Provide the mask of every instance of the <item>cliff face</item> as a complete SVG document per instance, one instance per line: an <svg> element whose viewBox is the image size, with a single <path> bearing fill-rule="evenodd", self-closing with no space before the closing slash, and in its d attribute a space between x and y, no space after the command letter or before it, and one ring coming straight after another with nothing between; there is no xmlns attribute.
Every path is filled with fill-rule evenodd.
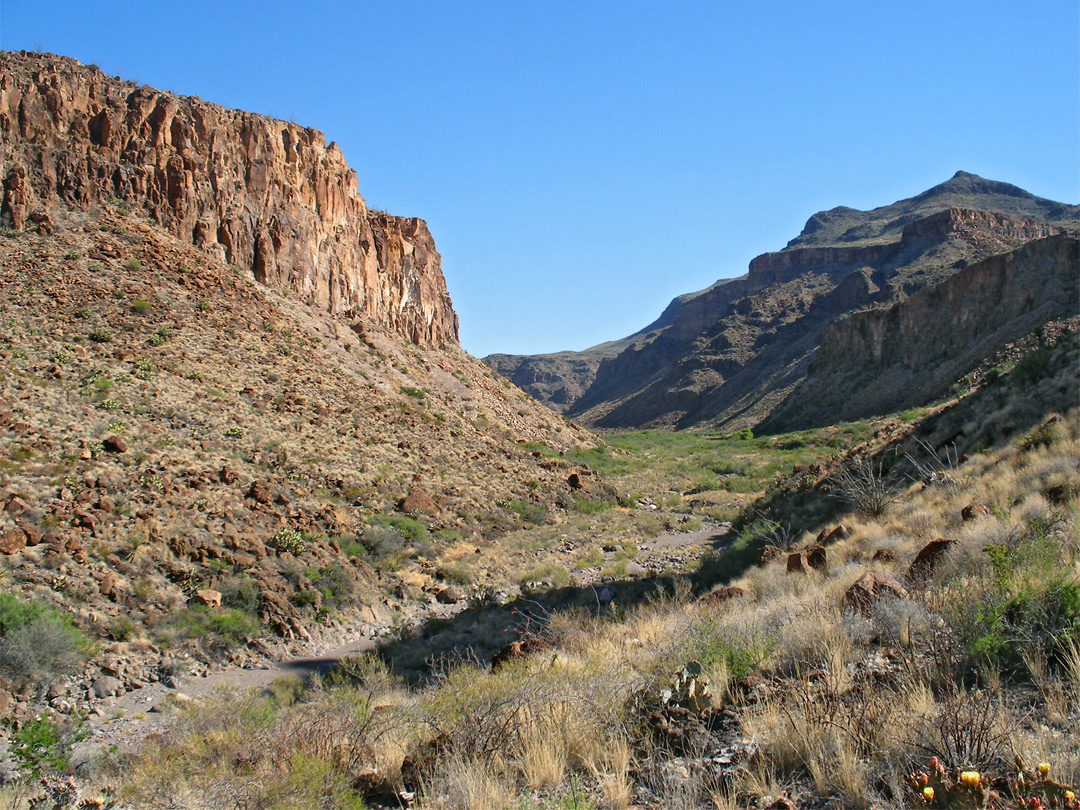
<svg viewBox="0 0 1080 810"><path fill-rule="evenodd" d="M32 54L4 53L0 55L0 176L4 187L0 215L17 231L58 204L83 208L116 201L141 209L173 234L207 253L251 272L262 283L293 292L330 314L345 317L363 316L418 344L439 346L458 343L458 326L441 271L439 255L424 222L369 211L357 190L356 177L334 142L328 146L319 131L120 81L70 59Z"/></svg>
<svg viewBox="0 0 1080 810"><path fill-rule="evenodd" d="M1030 242L1017 249L980 261L888 308L858 312L836 321L825 331L805 381L766 423L769 429L797 429L839 419L855 419L912 406L946 395L952 383L973 371L986 358L1050 323L1080 320L1080 243L1074 234L1061 234Z"/></svg>

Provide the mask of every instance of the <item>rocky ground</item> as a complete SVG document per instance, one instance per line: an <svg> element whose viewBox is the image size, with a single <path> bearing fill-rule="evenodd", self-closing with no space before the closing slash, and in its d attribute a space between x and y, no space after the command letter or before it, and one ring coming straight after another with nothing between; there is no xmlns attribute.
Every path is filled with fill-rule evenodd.
<svg viewBox="0 0 1080 810"><path fill-rule="evenodd" d="M57 212L30 231L0 236L0 544L8 591L62 608L97 647L90 670L69 681L42 685L55 711L90 711L98 700L170 678L178 661L248 665L309 653L321 638L348 632L371 639L388 626L465 599L466 592L446 580L439 561L478 551L523 522L513 509L527 503L557 510L575 494L610 497L589 470L521 448L526 441L557 449L590 442L589 437L513 389L459 349L424 349L387 334L368 322L333 320L203 255L121 206ZM388 530L391 548L363 546L363 534L373 524ZM26 705L9 683L2 711L17 717ZM416 534L409 545L394 526Z"/></svg>

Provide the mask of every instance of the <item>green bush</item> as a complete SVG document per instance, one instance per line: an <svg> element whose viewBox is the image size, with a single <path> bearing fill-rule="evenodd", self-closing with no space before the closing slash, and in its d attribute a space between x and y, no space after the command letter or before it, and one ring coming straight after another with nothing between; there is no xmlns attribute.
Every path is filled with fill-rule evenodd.
<svg viewBox="0 0 1080 810"><path fill-rule="evenodd" d="M12 754L21 767L34 778L38 778L48 773L67 770L69 764L68 751L70 744L85 738L85 733L81 728L81 723L76 723L73 727L67 728L41 715L27 722L13 734L10 749Z"/></svg>
<svg viewBox="0 0 1080 810"><path fill-rule="evenodd" d="M92 646L83 633L74 627L70 617L40 601L26 602L9 593L1 593L0 598L0 676L20 686L30 683L45 683L78 667L92 650Z"/></svg>
<svg viewBox="0 0 1080 810"><path fill-rule="evenodd" d="M152 305L150 301L143 299L136 299L131 304L131 310L137 314L144 314L152 308Z"/></svg>
<svg viewBox="0 0 1080 810"><path fill-rule="evenodd" d="M528 503L517 500L498 504L508 511L516 515L526 522L536 525L540 525L547 521L547 509L543 504L533 503Z"/></svg>
<svg viewBox="0 0 1080 810"><path fill-rule="evenodd" d="M994 664L1010 675L1024 675L1028 669L1027 660L1037 660L1051 664L1059 663L1061 648L1069 641L1080 641L1080 584L1067 574L1073 567L1072 561L1062 559L1062 545L1051 521L1035 520L1030 522L1023 536L1017 542L989 545L984 549L989 558L994 583L984 596L967 611L968 621L961 620L962 635L968 652L975 662L984 661Z"/></svg>
<svg viewBox="0 0 1080 810"><path fill-rule="evenodd" d="M392 528L401 534L406 541L413 544L426 544L429 540L429 534L425 525L417 520L404 515L388 514L372 516L369 520L370 526L380 526Z"/></svg>
<svg viewBox="0 0 1080 810"><path fill-rule="evenodd" d="M98 327L89 332L89 339L94 342L101 343L106 343L112 341L112 334L110 330L102 327Z"/></svg>
<svg viewBox="0 0 1080 810"><path fill-rule="evenodd" d="M603 501L594 501L582 498L575 498L573 504L574 511L586 514L595 514L605 511L610 508L610 504ZM546 519L546 508L543 515Z"/></svg>
<svg viewBox="0 0 1080 810"><path fill-rule="evenodd" d="M1011 372L1011 379L1016 386L1022 389L1028 388L1048 374L1051 358L1050 350L1044 345L1030 351L1021 358Z"/></svg>
<svg viewBox="0 0 1080 810"><path fill-rule="evenodd" d="M248 638L260 635L263 628L254 617L241 610L233 608L224 608L212 610L204 605L189 605L174 616L169 625L182 637L203 639L217 646L230 647L239 645Z"/></svg>

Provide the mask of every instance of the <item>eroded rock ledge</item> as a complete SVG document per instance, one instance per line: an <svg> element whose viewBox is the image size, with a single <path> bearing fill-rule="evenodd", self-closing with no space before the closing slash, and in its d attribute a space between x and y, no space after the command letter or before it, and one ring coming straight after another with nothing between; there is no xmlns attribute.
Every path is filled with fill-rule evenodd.
<svg viewBox="0 0 1080 810"><path fill-rule="evenodd" d="M441 271L439 255L424 221L369 210L357 189L356 176L337 147L316 130L123 81L67 58L25 53L0 53L0 178L4 184L0 213L8 226L21 230L30 218L63 204L84 208L114 201L142 209L174 235L253 274L261 283L296 293L328 313L344 317L366 317L418 344L442 346L458 342L458 324Z"/></svg>

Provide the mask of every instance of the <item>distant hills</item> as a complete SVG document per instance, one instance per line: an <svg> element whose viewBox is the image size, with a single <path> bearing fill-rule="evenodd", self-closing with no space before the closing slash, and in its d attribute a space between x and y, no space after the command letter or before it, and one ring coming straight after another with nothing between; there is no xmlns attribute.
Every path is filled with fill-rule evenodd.
<svg viewBox="0 0 1080 810"><path fill-rule="evenodd" d="M819 347L841 333L829 328L838 321L863 310L888 310L920 291L937 288L957 273L992 256L1008 253L1036 240L1076 232L1080 225L1080 207L1042 199L1011 185L959 171L952 178L912 198L868 211L840 207L812 215L801 233L781 251L763 254L751 261L747 274L674 299L656 321L633 335L582 351L530 356L492 355L485 359L490 366L551 407L587 425L604 428L672 425L680 428L706 424L730 430L760 424L773 429L805 422L805 418L768 419L801 384ZM1061 278L1058 288L1045 285L1031 292L1035 299L1016 304L1039 314L1015 320L1005 311L993 317L995 337L981 336L980 353L995 350L1042 323L1071 319L1080 309L1068 279L1077 273L1067 265L1040 268L1040 278ZM1069 250L1039 251L1040 261L1069 262ZM930 291L904 310L908 318L917 317L917 307L934 299ZM979 364L956 346L952 348L967 358L966 367L949 368L961 377ZM817 409L816 421L832 421L836 416ZM929 397L942 387L938 384L920 392ZM869 410L891 407L880 402ZM848 406L843 413L862 412Z"/></svg>

